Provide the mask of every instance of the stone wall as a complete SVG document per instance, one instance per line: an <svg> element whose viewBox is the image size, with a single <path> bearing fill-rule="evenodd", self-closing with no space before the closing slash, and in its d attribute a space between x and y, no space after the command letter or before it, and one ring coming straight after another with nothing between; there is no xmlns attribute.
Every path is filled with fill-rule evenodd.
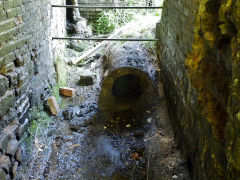
<svg viewBox="0 0 240 180"><path fill-rule="evenodd" d="M52 87L55 83L55 76L54 61L58 53L63 50L65 44L52 41L51 36L65 36L65 23L66 17L65 9L52 9L50 4L65 4L65 0L0 0L0 179L11 178L16 177L17 168L21 160L21 150L18 146L21 135L24 131L28 122L28 110L37 104L41 101L41 93L47 88Z"/></svg>
<svg viewBox="0 0 240 180"><path fill-rule="evenodd" d="M83 4L87 6L114 6L119 5L124 3L124 0L78 0L78 2L80 5ZM103 9L98 9L94 8L96 9L80 9L81 16L89 20L94 20L98 18L99 17L98 15L102 10Z"/></svg>
<svg viewBox="0 0 240 180"><path fill-rule="evenodd" d="M169 112L175 131L175 137L188 161L191 172L194 179L235 179L239 178L240 166L240 134L239 130L240 126L239 119L240 102L239 93L240 57L239 53L240 47L240 2L227 0L222 1L214 0L180 0L176 1L172 0L167 0L164 4L162 19L158 26L157 35L160 39L159 46L159 56L162 73L165 86L165 92L168 100Z"/></svg>

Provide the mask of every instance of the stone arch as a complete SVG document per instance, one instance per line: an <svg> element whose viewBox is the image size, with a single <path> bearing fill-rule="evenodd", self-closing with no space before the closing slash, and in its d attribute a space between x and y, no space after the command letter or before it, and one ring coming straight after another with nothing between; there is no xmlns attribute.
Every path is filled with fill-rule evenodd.
<svg viewBox="0 0 240 180"><path fill-rule="evenodd" d="M157 96L157 94L153 84L148 74L140 69L131 67L122 67L110 72L107 77L103 80L102 87L98 100L99 110L103 112L115 113L125 111L130 111L133 113L137 113L142 111L149 107Z"/></svg>

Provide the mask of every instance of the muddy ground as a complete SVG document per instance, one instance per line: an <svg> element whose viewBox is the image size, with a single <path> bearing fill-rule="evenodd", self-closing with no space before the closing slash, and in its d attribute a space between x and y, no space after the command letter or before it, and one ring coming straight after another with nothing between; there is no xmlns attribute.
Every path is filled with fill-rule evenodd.
<svg viewBox="0 0 240 180"><path fill-rule="evenodd" d="M97 53L93 56L86 59L77 66L72 66L71 62L75 61L85 52L77 52L71 49L67 48L63 57L66 63L65 66L67 73L67 86L75 89L76 92L74 98L67 98L63 97L60 105L61 111L57 117L50 117L49 121L44 121L46 125L42 128L40 123L34 128L28 130L25 134L22 141L23 157L23 162L20 169L23 179L29 180L34 179L65 180L147 180L184 179L190 179L187 164L174 141L174 136L168 115L167 107L164 95L162 82L159 73L158 62L154 48L151 44L141 44L133 42L127 43L110 43L106 45L104 49ZM135 114L131 112L114 113L110 114L101 113L98 108L98 99L101 89L101 84L104 71L105 60L109 49L113 51L119 47L125 47L124 55L129 61L146 70L156 87L158 94L153 102L144 110ZM159 20L160 16L140 16L138 21L129 23L126 27L126 31L118 37L128 37L139 38L154 37L156 24ZM79 42L83 45L77 49L86 49L96 46L91 42L87 43ZM90 81L85 84L79 83L80 76L86 76L90 77ZM136 60L135 58L129 58L131 53L142 56ZM77 41L67 46L74 45L78 45ZM144 33L149 31L153 34ZM149 62L151 66L145 63Z"/></svg>
<svg viewBox="0 0 240 180"><path fill-rule="evenodd" d="M98 110L97 102L101 84L102 64L101 56L97 55L87 60L85 64L79 67L67 66L68 72L68 86L76 89L76 95L72 98L63 98L62 102L65 106L57 117L51 117L55 119L44 129L44 132L38 133L34 140L30 151L27 143L22 142L23 154L23 162L21 170L25 179L45 179L54 180L58 179L85 180L149 180L182 179L190 179L186 162L182 157L178 148L174 141L174 136L168 116L167 108L161 82L158 87L159 97L156 97L156 101L143 112L133 116L130 111L122 114L109 114L108 116L101 114ZM80 86L78 82L81 75L87 75L93 77L93 85L87 86Z"/></svg>

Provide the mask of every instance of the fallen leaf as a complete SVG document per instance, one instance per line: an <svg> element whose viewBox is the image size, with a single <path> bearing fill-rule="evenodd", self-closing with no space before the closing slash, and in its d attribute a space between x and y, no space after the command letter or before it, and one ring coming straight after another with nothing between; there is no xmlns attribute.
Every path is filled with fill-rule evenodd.
<svg viewBox="0 0 240 180"><path fill-rule="evenodd" d="M132 126L129 124L127 124L126 127L129 128Z"/></svg>
<svg viewBox="0 0 240 180"><path fill-rule="evenodd" d="M79 147L81 145L79 144L75 144L71 146L75 147Z"/></svg>
<svg viewBox="0 0 240 180"><path fill-rule="evenodd" d="M152 117L151 117L147 119L147 123L148 121L149 125L152 121Z"/></svg>
<svg viewBox="0 0 240 180"><path fill-rule="evenodd" d="M136 151L135 153L133 153L130 157L133 159L135 159L139 157L139 155Z"/></svg>

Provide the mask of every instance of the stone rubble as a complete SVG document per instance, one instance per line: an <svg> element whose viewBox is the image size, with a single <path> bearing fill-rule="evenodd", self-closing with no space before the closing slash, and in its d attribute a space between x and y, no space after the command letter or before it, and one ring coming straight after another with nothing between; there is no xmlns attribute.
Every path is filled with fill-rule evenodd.
<svg viewBox="0 0 240 180"><path fill-rule="evenodd" d="M47 99L47 100L50 110L53 116L54 114L54 116L58 115L59 111L60 113L60 109L55 97L53 96L52 96Z"/></svg>
<svg viewBox="0 0 240 180"><path fill-rule="evenodd" d="M61 95L69 97L73 97L75 93L75 90L73 88L65 87L60 87L60 89L59 90Z"/></svg>
<svg viewBox="0 0 240 180"><path fill-rule="evenodd" d="M78 85L83 86L90 86L94 84L93 77L91 76L80 76L80 81L79 79Z"/></svg>
<svg viewBox="0 0 240 180"><path fill-rule="evenodd" d="M20 140L19 142L20 127L17 125L15 123L4 128L3 132L4 133L0 134L0 179L3 180L16 177L17 173L17 170L18 166L21 162L21 149L19 146Z"/></svg>

